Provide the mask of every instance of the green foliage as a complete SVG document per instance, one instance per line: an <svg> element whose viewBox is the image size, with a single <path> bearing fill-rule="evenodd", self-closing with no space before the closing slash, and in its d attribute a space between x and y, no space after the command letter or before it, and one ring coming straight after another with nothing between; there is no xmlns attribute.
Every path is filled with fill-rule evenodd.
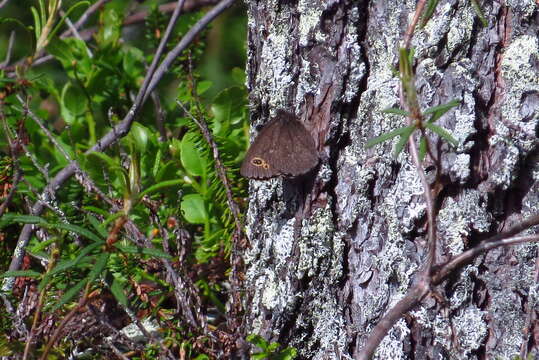
<svg viewBox="0 0 539 360"><path fill-rule="evenodd" d="M422 14L420 26L421 28L425 27L427 23L435 12L437 5L438 7L439 0L429 0ZM470 0L473 9L481 23L482 26L484 27L488 26L488 22L477 0Z"/></svg>
<svg viewBox="0 0 539 360"><path fill-rule="evenodd" d="M251 354L251 359L260 360L264 359L273 360L290 360L296 358L297 354L296 348L288 347L279 351L280 346L277 342L270 343L260 336L255 334L250 334L252 335L247 336L247 341L255 345L261 349L262 351Z"/></svg>
<svg viewBox="0 0 539 360"><path fill-rule="evenodd" d="M419 151L420 159L423 160L429 148L428 140L423 130L427 129L433 132L452 145L457 147L458 143L448 131L434 123L452 108L460 104L460 100L453 100L447 103L426 109L421 113L419 109L416 90L414 82L413 59L413 50L409 51L405 49L401 49L400 53L399 74L405 94L405 98L410 111L394 108L389 108L382 112L392 114L408 117L413 119L413 124L398 128L392 131L371 139L364 145L368 148L399 136L400 138L395 147L394 152L395 159L400 154L409 140L417 129L421 132ZM430 115L429 119L425 121L424 119L426 115Z"/></svg>
<svg viewBox="0 0 539 360"><path fill-rule="evenodd" d="M179 98L196 120L206 122L217 145L235 200L246 196L246 181L239 177L238 168L246 147L247 101L243 71L236 68L227 75L234 80L234 86L226 88L216 86L213 80L203 76L201 70L206 57L206 29L178 59L154 93L160 100L158 105L150 100L138 109L138 114L128 133L105 151L88 152L126 116L143 80L169 18L153 6L143 28L136 31L143 36L126 39L123 21L127 4L112 0L89 21L97 30L90 40L75 37L59 38L59 33L67 28L57 0L39 0L34 7L25 8L27 18L10 22L32 30L37 46L23 55L31 60L14 71L0 71L0 182L11 185L17 169L24 175L5 213L0 218L0 238L10 240L3 242L1 277L20 277L20 281L33 282L39 295L43 295L42 318L61 319L63 313L91 292L111 294L121 307L129 307L133 312L142 311L166 322L167 346L184 348L188 358L205 358L203 351L195 346L195 335L190 333L170 300L175 289L165 278L164 261L190 276L189 281L197 284L204 306L216 308L224 315L227 290L217 279L225 279L235 226L223 185L215 170L213 152L192 118L175 104ZM45 204L45 211L37 216L28 211L28 205L37 201L53 177L62 171L73 160L81 168ZM30 257L28 269L5 273L17 239L24 224L33 224L40 232L32 236L26 249ZM203 11L182 14L168 45L170 49L203 15ZM210 279L192 269L210 262L224 264L218 277ZM66 15L80 14L88 5L88 1L73 1L65 7ZM41 60L39 51L54 58L44 66L36 66L31 62ZM149 294L140 293L140 282L151 282L155 286ZM45 134L30 112L50 131L51 137ZM36 353L42 352L44 338L37 338ZM183 248L178 233L191 239ZM65 345L57 344L56 350L63 354ZM162 348L147 351L161 354Z"/></svg>

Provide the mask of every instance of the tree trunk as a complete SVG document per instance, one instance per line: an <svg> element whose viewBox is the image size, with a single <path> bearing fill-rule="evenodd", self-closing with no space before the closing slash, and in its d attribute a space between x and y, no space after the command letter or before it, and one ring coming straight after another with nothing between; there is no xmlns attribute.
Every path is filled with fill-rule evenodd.
<svg viewBox="0 0 539 360"><path fill-rule="evenodd" d="M250 248L244 255L246 266L246 321L248 333L256 333L273 342L297 348L301 359L354 358L361 351L374 325L406 292L427 255L426 207L421 184L407 150L394 159L392 151L397 139L366 149L365 141L407 124L405 117L381 113L384 108L399 107L399 79L391 69L398 67L398 48L415 10L416 1L392 0L362 1L283 1L249 1L248 76L252 125L263 125L278 108L295 113L311 132L320 152L320 165L312 174L294 179L281 178L251 182L249 211L247 217ZM425 28L415 30L413 41L418 97L423 110L458 99L462 102L438 121L460 142L457 149L430 133L433 153L441 158L439 165L426 158L424 169L434 183L435 173L439 171L436 202L438 237L437 263L441 263L539 210L539 147L537 139L539 120L539 4L532 0L479 1L489 26L483 27L469 0L442 0ZM458 271L416 307L395 324L376 351L379 359L504 359L529 352L536 355L539 338L536 244L494 249Z"/></svg>

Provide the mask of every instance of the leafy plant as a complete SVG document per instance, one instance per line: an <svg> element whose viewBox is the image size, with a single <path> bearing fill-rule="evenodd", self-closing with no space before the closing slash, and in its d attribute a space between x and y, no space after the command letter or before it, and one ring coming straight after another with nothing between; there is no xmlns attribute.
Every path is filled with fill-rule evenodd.
<svg viewBox="0 0 539 360"><path fill-rule="evenodd" d="M460 100L453 100L445 104L429 108L421 113L417 104L417 96L414 81L414 75L412 67L413 57L413 51L408 51L405 49L401 49L400 64L400 76L406 96L406 100L411 110L407 111L395 108L390 108L383 111L386 113L399 115L413 119L413 122L409 125L398 128L390 132L369 140L366 145L367 148L391 139L400 135L400 139L396 145L393 156L397 157L416 130L420 131L421 135L420 140L420 157L422 160L428 151L428 140L425 133L426 129L430 130L452 145L458 147L458 143L449 132L434 123L439 119L448 111L452 108L460 104ZM430 115L429 120L425 120L426 115Z"/></svg>
<svg viewBox="0 0 539 360"><path fill-rule="evenodd" d="M270 343L260 336L255 334L250 334L252 335L247 336L247 341L260 348L262 351L251 354L251 359L260 360L260 359L277 360L290 360L296 358L297 354L296 348L288 347L279 351L280 346L277 342Z"/></svg>

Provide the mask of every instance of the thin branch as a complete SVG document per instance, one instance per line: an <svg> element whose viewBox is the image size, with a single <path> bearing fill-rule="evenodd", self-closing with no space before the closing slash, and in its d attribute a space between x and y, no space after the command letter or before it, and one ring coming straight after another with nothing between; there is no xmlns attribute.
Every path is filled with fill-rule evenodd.
<svg viewBox="0 0 539 360"><path fill-rule="evenodd" d="M195 38L212 20L233 4L235 0L223 0L221 3L211 10L192 27L176 47L168 54L163 62L152 76L146 95L153 90L164 75L173 61ZM141 96L142 88L136 101L128 112L124 119L105 135L85 153L86 155L93 152L98 152L102 151L121 138L127 135L135 118L147 97ZM76 173L76 167L72 162L70 164L58 172L56 176L49 182L42 194L44 200L49 199L62 185L66 181ZM9 269L10 270L16 270L20 268L24 254L24 250L28 242L33 231L33 226L27 224L23 228L20 234ZM43 210L43 204L39 201L34 204L32 211L34 215L40 214ZM14 278L6 278L1 289L8 290L12 288L14 282Z"/></svg>
<svg viewBox="0 0 539 360"><path fill-rule="evenodd" d="M0 9L6 5L9 0L4 0L0 2Z"/></svg>
<svg viewBox="0 0 539 360"><path fill-rule="evenodd" d="M9 63L11 59L12 49L13 51L13 46L15 38L15 32L16 31L12 30L9 37L8 46L6 53L5 60L1 63L0 64L0 69L2 69L6 67ZM0 7L1 9L1 4ZM6 1L8 0L4 0Z"/></svg>
<svg viewBox="0 0 539 360"><path fill-rule="evenodd" d="M47 137L64 157L66 160L75 166L75 170L76 174L80 176L80 179L78 178L80 184L86 189L90 191L94 192L104 200L108 204L113 208L117 208L116 204L105 194L99 189L91 179L89 175L81 168L77 161L73 160L71 157L63 147L56 139L54 136L43 123L38 116L33 113L28 106L26 101L19 95L15 96L23 106L25 111L40 128L44 132Z"/></svg>
<svg viewBox="0 0 539 360"><path fill-rule="evenodd" d="M191 112L186 109L181 102L177 101L177 103L199 128L203 134L204 138L212 150L215 168L224 187L225 187L228 205L233 215L235 222L237 232L242 234L242 226L239 213L239 207L233 198L231 186L223 163L220 156L218 147L213 138L210 130L207 125L203 120L199 120L192 115Z"/></svg>
<svg viewBox="0 0 539 360"><path fill-rule="evenodd" d="M195 38L205 27L219 15L231 6L237 0L223 0L213 8L189 30L175 48L169 52L155 73L154 77L149 84L147 93L145 95L144 100L146 100L148 96L155 88L159 81L179 55Z"/></svg>
<svg viewBox="0 0 539 360"><path fill-rule="evenodd" d="M67 16L65 19L65 21L66 23L73 34L75 38L76 38L81 41L84 41L75 26ZM89 47L86 47L87 54L89 58L93 58L93 55ZM65 16L65 12L62 10L60 10L60 14L61 16Z"/></svg>
<svg viewBox="0 0 539 360"><path fill-rule="evenodd" d="M356 359L360 360L369 360L374 354L377 347L393 326L401 317L419 303L429 292L430 285L421 279L419 283L411 288L404 297L387 312L370 333L366 343Z"/></svg>
<svg viewBox="0 0 539 360"><path fill-rule="evenodd" d="M103 6L108 2L111 0L99 0L93 4L85 10L85 11L79 18L75 24L71 27L60 35L60 38L65 38L69 36L73 33L73 30L77 30L81 28L86 22L89 18L89 17Z"/></svg>
<svg viewBox="0 0 539 360"><path fill-rule="evenodd" d="M177 303L187 321L189 322L194 329L208 335L207 323L205 318L200 311L193 311L196 309L200 309L202 308L200 299L197 292L196 288L184 271L183 270L184 276L180 276L173 268L169 260L165 258L160 259L166 269L167 274L173 284L174 291ZM150 218L153 224L158 228L164 243L168 241L168 235L159 220L157 212L150 206L148 206L150 213ZM153 248L153 244L148 241L148 246Z"/></svg>
<svg viewBox="0 0 539 360"><path fill-rule="evenodd" d="M424 8L427 0L419 0L419 1L416 6L416 10L415 11L414 16L406 31L404 38L403 45L403 47L408 49L409 48L411 44L411 40L415 29L420 18Z"/></svg>
<svg viewBox="0 0 539 360"><path fill-rule="evenodd" d="M242 304L240 292L241 284L239 277L239 270L241 257L239 253L240 246L239 245L240 237L243 232L243 227L240 219L239 208L233 197L230 183L220 156L218 147L213 138L210 130L205 122L196 118L178 101L176 102L195 123L199 127L206 141L212 150L214 161L214 166L221 181L225 189L228 205L233 215L236 227L236 233L232 241L231 266L232 268L230 277L232 298L232 305L230 309L233 319L237 319L242 311ZM240 327L234 327L237 333L240 331Z"/></svg>
<svg viewBox="0 0 539 360"><path fill-rule="evenodd" d="M478 256L498 247L514 245L529 242L539 241L539 235L526 235L528 236L510 237L503 239L498 239L494 241L490 239L483 241L477 246L462 253L441 266L439 270L433 275L432 284L437 285L439 284L455 271L471 261Z"/></svg>
<svg viewBox="0 0 539 360"><path fill-rule="evenodd" d="M151 64L149 68L146 76L135 101L136 102L142 99L142 103L144 103L148 96L147 95L153 91L153 87L148 93L147 90L152 78L156 70L157 65L160 60L165 48L165 46L179 17L181 9L184 6L185 0L178 0L177 5L174 11L168 24L165 32L159 44Z"/></svg>

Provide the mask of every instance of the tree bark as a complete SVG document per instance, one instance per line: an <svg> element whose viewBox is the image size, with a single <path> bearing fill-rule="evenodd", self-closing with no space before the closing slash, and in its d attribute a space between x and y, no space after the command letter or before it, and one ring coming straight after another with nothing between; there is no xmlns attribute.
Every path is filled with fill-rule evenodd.
<svg viewBox="0 0 539 360"><path fill-rule="evenodd" d="M365 141L407 124L405 117L381 113L384 108L399 107L399 80L391 68L398 68L398 47L416 7L416 1L393 0L361 1L276 1L249 1L248 72L252 125L263 125L277 109L287 109L301 118L317 144L322 162L312 174L294 179L281 178L251 182L249 210L247 216L250 249L243 255L246 263L246 331L297 349L304 359L353 358L360 352L370 332L386 311L407 292L427 255L425 203L417 174L406 150L394 159L392 152L396 139L366 150ZM435 135L430 136L433 151L441 162L425 161L425 171L433 178L438 169L440 177L436 190L438 240L437 263L443 263L468 248L539 211L539 41L539 3L527 0L479 1L489 25L483 28L469 1L441 0L431 20L412 37L419 101L423 109L458 99L462 102L438 121L460 142L454 149ZM538 357L539 336L536 243L494 250L461 269L394 326L378 348L377 359L504 359L528 352Z"/></svg>

